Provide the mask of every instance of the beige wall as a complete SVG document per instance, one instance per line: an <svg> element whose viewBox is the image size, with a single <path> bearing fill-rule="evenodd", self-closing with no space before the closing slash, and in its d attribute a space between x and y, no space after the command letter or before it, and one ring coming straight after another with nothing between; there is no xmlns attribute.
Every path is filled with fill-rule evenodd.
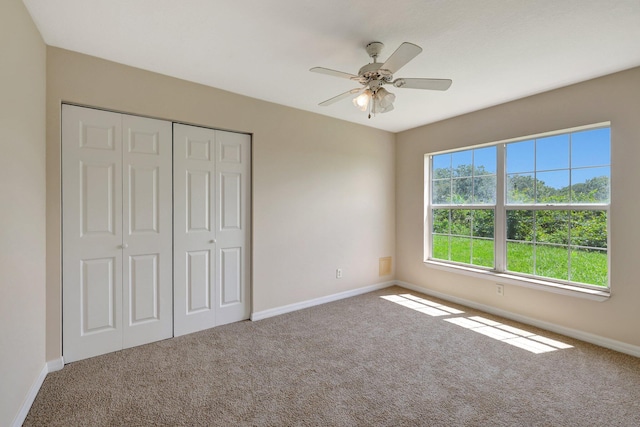
<svg viewBox="0 0 640 427"><path fill-rule="evenodd" d="M504 104L398 134L396 171L397 223L397 279L439 292L565 327L634 345L640 345L640 308L640 284L637 267L640 237L640 229L638 225L640 168L640 67L630 70ZM424 153L490 142L606 121L612 122L612 141L611 266L611 281L612 297L604 303L514 286L505 285L505 297L497 297L494 282L428 268L423 263L423 229Z"/></svg>
<svg viewBox="0 0 640 427"><path fill-rule="evenodd" d="M45 364L45 78L45 44L21 1L11 0L0 2L0 91L2 98L0 109L0 197L0 308L0 425L9 426L17 415L31 386L35 383Z"/></svg>
<svg viewBox="0 0 640 427"><path fill-rule="evenodd" d="M253 311L261 311L390 280L394 277L378 277L378 258L395 255L395 135L390 133L237 95L231 93L48 46L47 51L47 357L49 361L61 355L60 210L60 105L62 101L253 134ZM336 267L344 268L344 279L335 279Z"/></svg>

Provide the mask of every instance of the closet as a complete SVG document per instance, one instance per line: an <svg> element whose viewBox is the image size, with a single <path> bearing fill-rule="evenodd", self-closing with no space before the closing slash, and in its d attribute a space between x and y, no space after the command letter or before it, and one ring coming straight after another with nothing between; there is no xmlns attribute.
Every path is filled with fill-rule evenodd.
<svg viewBox="0 0 640 427"><path fill-rule="evenodd" d="M62 105L62 203L63 355L66 363L248 318L250 313L249 288L250 135L190 126L159 120L69 105Z"/></svg>

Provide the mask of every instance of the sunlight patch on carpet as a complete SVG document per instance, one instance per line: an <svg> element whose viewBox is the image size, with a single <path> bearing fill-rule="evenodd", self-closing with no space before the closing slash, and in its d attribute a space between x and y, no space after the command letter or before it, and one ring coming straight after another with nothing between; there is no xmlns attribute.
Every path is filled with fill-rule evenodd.
<svg viewBox="0 0 640 427"><path fill-rule="evenodd" d="M388 295L380 297L387 300L414 310L434 317L455 314L460 314L464 313L463 311L415 296L410 294L403 294L399 295Z"/></svg>
<svg viewBox="0 0 640 427"><path fill-rule="evenodd" d="M446 321L492 338L531 352L537 354L549 352L563 349L572 348L572 346L556 340L537 335L521 329L502 324L498 322L478 316L473 316L468 318L461 317L444 319Z"/></svg>
<svg viewBox="0 0 640 427"><path fill-rule="evenodd" d="M528 351L537 354L550 352L562 349L572 348L572 346L556 340L545 337L511 326L479 316L472 316L468 317L452 317L443 320L451 323ZM464 311L409 294L380 296L381 298L433 317L464 314Z"/></svg>

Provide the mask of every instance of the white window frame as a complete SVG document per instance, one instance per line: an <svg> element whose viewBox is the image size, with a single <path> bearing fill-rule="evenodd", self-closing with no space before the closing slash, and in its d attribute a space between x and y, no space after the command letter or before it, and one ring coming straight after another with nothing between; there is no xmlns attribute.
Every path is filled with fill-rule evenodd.
<svg viewBox="0 0 640 427"><path fill-rule="evenodd" d="M611 240L610 213L611 199L606 203L531 204L506 204L506 179L505 160L506 144L599 128L611 127L610 121L596 124L543 133L483 144L425 154L424 195L424 262L427 267L495 281L500 284L507 284L537 289L560 294L577 296L598 301L607 300L611 294ZM607 219L607 287L583 284L521 273L506 272L506 210L589 210L606 211ZM496 183L496 204L431 205L432 178L431 161L433 156L487 147L497 146ZM432 211L434 209L494 209L495 226L494 233L494 269L432 258Z"/></svg>

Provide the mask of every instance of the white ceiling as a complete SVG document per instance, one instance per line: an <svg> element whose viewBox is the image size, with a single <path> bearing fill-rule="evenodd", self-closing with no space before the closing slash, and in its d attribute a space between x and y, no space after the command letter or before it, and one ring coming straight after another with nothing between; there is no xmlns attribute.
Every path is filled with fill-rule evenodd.
<svg viewBox="0 0 640 427"><path fill-rule="evenodd" d="M268 101L390 131L397 132L526 96L640 65L640 0L246 0L23 0L47 44L71 50ZM445 92L390 88L397 96L394 111L367 119L367 114L356 109L348 99L327 107L318 107L318 103L359 85L348 80L309 72L310 67L320 66L356 74L360 67L370 61L363 47L372 40L386 44L380 58L382 63L403 41L413 42L425 50L394 77L453 78L453 86Z"/></svg>

